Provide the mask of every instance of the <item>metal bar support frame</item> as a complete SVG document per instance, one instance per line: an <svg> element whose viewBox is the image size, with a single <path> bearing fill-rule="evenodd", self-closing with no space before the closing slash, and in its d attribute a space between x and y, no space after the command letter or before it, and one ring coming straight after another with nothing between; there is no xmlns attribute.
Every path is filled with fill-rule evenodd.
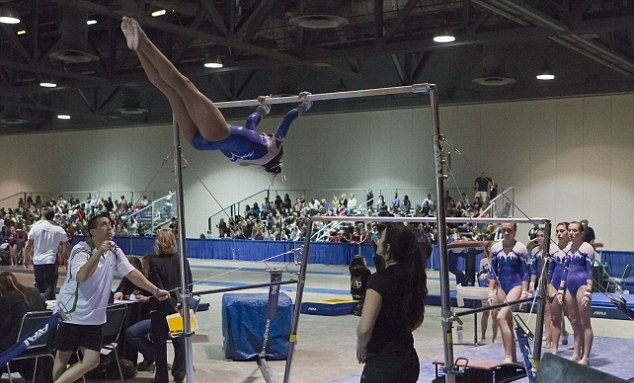
<svg viewBox="0 0 634 383"><path fill-rule="evenodd" d="M180 293L183 309L184 331L186 355L186 375L188 383L193 383L193 372L191 336L191 330L189 314L191 292L187 284L185 270L186 249L185 234L185 214L183 188L182 159L180 138L178 125L173 118L173 137L175 150L174 161L177 189L178 228L179 232L178 238L181 278L181 288ZM429 84L415 84L410 86L406 86L342 92L309 95L306 100L313 101L356 98L411 93L428 93L436 86ZM296 342L296 336L306 271L311 232L311 228L309 227L300 270L297 282L297 291L289 345L289 351L286 364L284 378L285 383L290 381L290 374L293 354ZM255 100L220 102L214 104L219 108L226 108L258 106L259 102ZM298 103L297 97L273 97L266 101L271 104ZM284 284L295 280L275 284ZM272 284L263 284L256 287L259 287ZM242 287L234 290L246 288Z"/></svg>
<svg viewBox="0 0 634 383"><path fill-rule="evenodd" d="M485 223L498 222L543 223L547 221L543 219L488 219L484 218L472 219L447 219L440 213L436 219L416 218L400 218L396 220L390 217L363 217L366 221L401 222L436 222L438 226L438 240L440 263L440 274L442 302L442 323L444 335L444 348L446 383L455 383L455 372L452 338L452 322L455 317L451 314L447 257L446 230L446 222L472 222ZM407 86L309 95L306 100L313 101L343 99L411 93L429 94L432 119L432 124L434 129L433 144L436 173L436 189L438 206L444 206L444 181L447 177L444 172L447 159L442 146L444 139L440 132L439 113L439 97L436 85L423 83ZM292 360L297 340L297 332L305 279L313 221L350 220L345 217L312 217L306 235L306 241L297 283L297 290L284 377L284 383L290 382ZM182 179L182 169L178 125L174 122L174 139L176 150L175 156L180 235L179 242L181 261L183 307L184 311L184 326L185 334L190 334L189 317L189 291L185 283L184 272L185 246L184 205ZM245 100L215 103L217 108L250 107L259 105L258 100ZM191 341L186 337L187 382L192 383L193 375ZM272 104L298 103L297 97L273 97L267 101ZM543 302L540 306L542 322L543 320ZM360 221L359 217L355 217L354 221ZM548 232L545 239L549 238Z"/></svg>

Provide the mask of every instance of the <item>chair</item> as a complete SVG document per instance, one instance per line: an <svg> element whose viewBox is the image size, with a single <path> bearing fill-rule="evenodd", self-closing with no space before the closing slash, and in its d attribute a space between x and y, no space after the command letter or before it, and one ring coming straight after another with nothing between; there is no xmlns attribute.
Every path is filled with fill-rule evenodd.
<svg viewBox="0 0 634 383"><path fill-rule="evenodd" d="M20 355L11 360L19 360L36 358L33 371L33 379L36 379L38 363L40 357L49 357L54 359L53 347L53 341L56 331L56 327L48 331L44 336L40 336L36 341L31 342L25 351ZM53 314L53 311L36 311L24 313L17 337L17 342L25 336L41 328L42 324L50 319ZM9 377L9 381L13 383L9 361L6 366Z"/></svg>
<svg viewBox="0 0 634 383"><path fill-rule="evenodd" d="M615 292L622 293L623 289L623 285L630 276L632 271L632 264L627 264L624 269L623 273L621 277L615 277L609 276L607 279L607 290L609 290L611 283L615 288Z"/></svg>
<svg viewBox="0 0 634 383"><path fill-rule="evenodd" d="M107 354L113 351L121 380L122 383L125 381L121 367L117 350L119 339L126 316L127 306L126 304L120 304L116 305L109 305L106 311L107 320L102 329L102 331L104 342L101 353L103 354Z"/></svg>
<svg viewBox="0 0 634 383"><path fill-rule="evenodd" d="M122 383L126 382L125 381L119 359L117 348L123 325L125 321L127 308L127 304L116 304L106 307L106 322L102 328L103 343L101 351L101 355L107 355L113 352L118 369L119 375ZM80 359L79 351L77 351L77 357ZM85 383L86 381L84 375L82 378Z"/></svg>

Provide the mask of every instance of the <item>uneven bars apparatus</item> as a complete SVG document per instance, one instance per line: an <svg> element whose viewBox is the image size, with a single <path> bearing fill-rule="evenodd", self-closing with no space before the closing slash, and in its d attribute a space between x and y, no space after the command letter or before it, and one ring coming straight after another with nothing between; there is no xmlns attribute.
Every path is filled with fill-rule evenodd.
<svg viewBox="0 0 634 383"><path fill-rule="evenodd" d="M183 310L183 336L185 336L186 364L186 375L188 383L193 383L193 365L192 361L191 328L189 317L190 299L190 294L185 275L186 243L184 239L185 235L184 214L184 207L181 148L178 124L173 117L173 135L175 151L174 162L177 186L177 199L179 234L178 240L179 248L179 262L181 274L181 295ZM437 109L438 105L436 85L423 83L406 86L330 93L312 94L305 98L310 101L314 101L357 98L410 93L420 93L429 94L431 105ZM297 290L286 367L285 365L284 383L290 382L290 374L293 354L295 349L296 337L304 285L312 225L307 229L307 239L297 283ZM243 100L241 101L234 101L214 103L217 108L235 108L261 105L257 100ZM299 101L297 97L271 97L266 101L270 104L278 104L295 103Z"/></svg>

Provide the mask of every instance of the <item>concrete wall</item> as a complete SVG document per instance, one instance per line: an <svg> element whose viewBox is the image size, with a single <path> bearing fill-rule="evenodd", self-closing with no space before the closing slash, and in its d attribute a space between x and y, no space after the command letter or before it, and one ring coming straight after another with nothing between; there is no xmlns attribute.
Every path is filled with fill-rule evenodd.
<svg viewBox="0 0 634 383"><path fill-rule="evenodd" d="M597 232L598 240L612 250L632 250L629 240L629 227L623 221L634 213L634 178L630 174L634 166L634 95L622 95L445 107L441 108L441 127L448 140L463 153L452 157L453 174L457 185L470 185L482 170L501 185L517 187L516 203L527 215L548 217L555 221L587 218ZM275 179L275 188L418 188L434 186L431 116L428 108L320 115L318 102L311 111L293 124L285 143L285 173ZM23 190L164 190L175 189L171 160L161 168L162 161L170 152L172 137L171 126L157 126L5 136L1 137L6 166L0 185L0 198ZM196 237L206 230L207 217L220 210L203 185L224 205L269 187L272 182L266 172L254 167L241 168L230 163L218 152L197 152L184 143L183 151L189 165L185 171L186 220L188 237ZM262 131L275 131L279 118L269 117L259 125ZM524 240L528 227L520 227L519 239ZM446 186L455 186L451 178Z"/></svg>

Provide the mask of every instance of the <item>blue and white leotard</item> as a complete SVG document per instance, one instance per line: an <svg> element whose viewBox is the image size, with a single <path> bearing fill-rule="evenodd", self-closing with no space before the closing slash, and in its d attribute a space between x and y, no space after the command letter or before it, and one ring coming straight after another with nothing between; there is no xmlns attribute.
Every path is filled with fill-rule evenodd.
<svg viewBox="0 0 634 383"><path fill-rule="evenodd" d="M566 254L564 250L558 250L556 254L554 254L553 258L549 266L548 272L550 280L550 284L557 290L561 287L560 286L564 272L565 266L564 266Z"/></svg>
<svg viewBox="0 0 634 383"><path fill-rule="evenodd" d="M541 275L541 270L543 263L543 252L541 246L537 246L531 250L530 258L530 268L531 276L534 275L537 277L537 283ZM551 244L549 247L549 253L552 260L560 250L557 246ZM553 262L549 263L549 269L551 264ZM550 272L548 276L550 278Z"/></svg>
<svg viewBox="0 0 634 383"><path fill-rule="evenodd" d="M491 247L492 261L492 265L490 279L497 281L507 295L512 288L517 286L521 286L523 282L528 282L529 278L528 255L527 247L518 241L507 255L504 251L502 242L497 242Z"/></svg>
<svg viewBox="0 0 634 383"><path fill-rule="evenodd" d="M566 278L566 287L575 298L580 287L587 285L587 281L592 279L594 256L595 252L593 247L589 243L583 242L576 251L571 252L572 244L570 244L565 248L566 256L564 265L565 267L564 274L561 278Z"/></svg>
<svg viewBox="0 0 634 383"><path fill-rule="evenodd" d="M203 138L198 131L192 141L192 146L198 150L220 150L231 161L243 166L250 165L265 165L279 154L282 143L289 129L291 124L299 115L298 109L291 109L283 118L274 135L274 140L267 140L255 129L262 118L260 114L254 113L248 116L245 126L241 127L233 125L229 125L230 129L230 135L225 139L218 141L210 141Z"/></svg>

